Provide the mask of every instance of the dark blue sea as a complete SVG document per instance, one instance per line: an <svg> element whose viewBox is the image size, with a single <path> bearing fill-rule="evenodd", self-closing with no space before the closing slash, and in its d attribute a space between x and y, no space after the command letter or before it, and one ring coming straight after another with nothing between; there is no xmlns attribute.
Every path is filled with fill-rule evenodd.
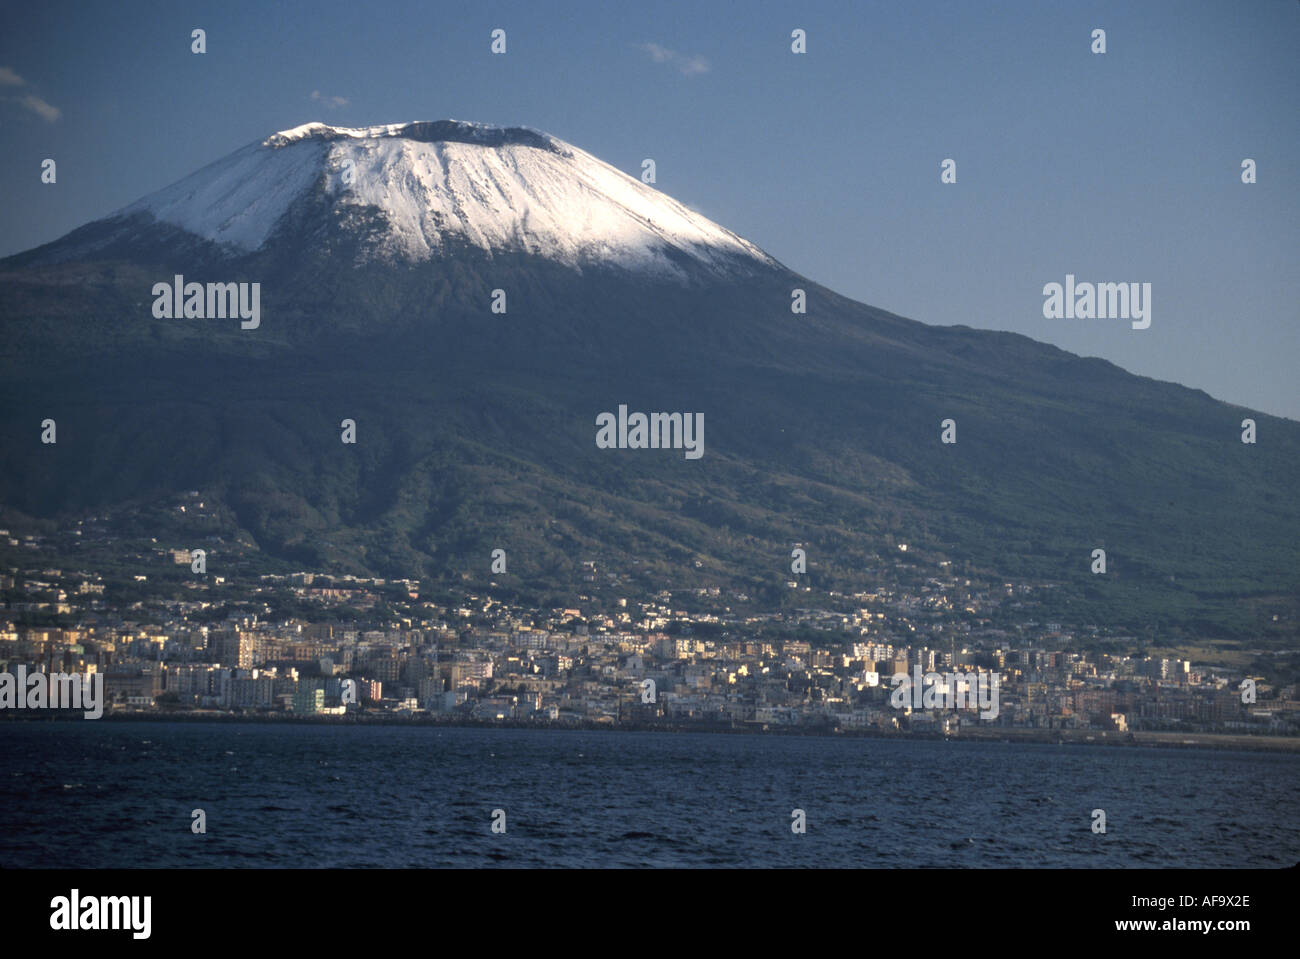
<svg viewBox="0 0 1300 959"><path fill-rule="evenodd" d="M972 867L1282 867L1300 861L1300 758L1235 751L788 736L372 726L81 721L0 724L0 867ZM792 809L805 810L807 833L792 833ZM1092 832L1092 809L1105 809L1107 833ZM206 811L206 834L191 832L192 810ZM490 831L495 809L505 812L505 834Z"/></svg>

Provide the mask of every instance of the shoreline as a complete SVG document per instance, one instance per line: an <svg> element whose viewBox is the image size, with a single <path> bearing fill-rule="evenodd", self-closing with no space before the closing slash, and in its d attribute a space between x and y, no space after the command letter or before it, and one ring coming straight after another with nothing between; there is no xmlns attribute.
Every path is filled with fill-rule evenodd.
<svg viewBox="0 0 1300 959"><path fill-rule="evenodd" d="M773 735L873 739L896 741L967 741L1067 745L1118 746L1230 750L1277 753L1300 753L1300 737L1230 733L1153 731L1125 732L1081 729L1041 729L1017 727L969 727L954 733L837 728L828 726L778 727L763 724L655 723L609 723L587 722L541 723L517 721L419 718L361 714L345 717L315 717L269 714L240 714L221 711L203 712L113 711L101 718L111 722L195 722L266 725L282 724L349 727L380 726L621 732L699 733L735 735ZM33 722L86 722L84 718L43 710L43 715L17 714L7 710L2 720Z"/></svg>

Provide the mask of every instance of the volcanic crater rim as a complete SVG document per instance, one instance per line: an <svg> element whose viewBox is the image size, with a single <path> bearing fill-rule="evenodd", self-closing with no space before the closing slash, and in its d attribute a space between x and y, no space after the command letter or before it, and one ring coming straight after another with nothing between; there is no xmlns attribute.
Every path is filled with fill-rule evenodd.
<svg viewBox="0 0 1300 959"><path fill-rule="evenodd" d="M346 139L376 139L397 138L429 143L456 142L491 147L514 144L532 147L565 156L571 155L558 140L541 131L528 127L503 127L486 124L448 119L435 121L415 121L355 128L334 126L315 121L273 134L262 142L262 146L278 149L308 140L331 141Z"/></svg>

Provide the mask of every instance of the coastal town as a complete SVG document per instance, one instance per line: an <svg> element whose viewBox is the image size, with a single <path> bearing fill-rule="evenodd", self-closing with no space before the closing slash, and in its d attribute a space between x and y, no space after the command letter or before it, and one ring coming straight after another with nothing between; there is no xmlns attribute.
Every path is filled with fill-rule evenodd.
<svg viewBox="0 0 1300 959"><path fill-rule="evenodd" d="M206 552L149 541L128 583L91 571L42 564L51 547L41 536L0 531L6 562L0 562L0 670L31 679L35 674L102 675L105 714L401 719L436 722L959 735L993 730L1096 731L1111 737L1145 731L1294 737L1300 730L1296 684L1263 671L1141 652L1137 637L1111 633L1098 624L1072 625L1035 618L1034 595L1051 584L971 582L941 559L934 566L899 547L885 586L850 594L818 591L796 572L786 578L790 601L766 610L741 590L701 587L637 595L596 560L582 561L579 587L564 605L533 605L479 586L432 587L419 581L303 572L221 575L207 565ZM898 695L902 677L940 684L939 696Z"/></svg>

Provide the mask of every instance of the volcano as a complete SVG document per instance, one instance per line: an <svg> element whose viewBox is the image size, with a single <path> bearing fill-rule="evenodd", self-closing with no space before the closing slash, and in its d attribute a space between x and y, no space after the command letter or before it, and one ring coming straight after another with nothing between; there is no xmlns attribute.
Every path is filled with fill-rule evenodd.
<svg viewBox="0 0 1300 959"><path fill-rule="evenodd" d="M927 568L1043 585L1044 609L1087 622L1201 635L1294 636L1300 564L1300 510L1291 489L1300 464L1300 424L1220 402L1199 391L1149 379L1012 334L922 324L849 300L790 270L753 244L574 146L538 131L441 120L350 129L311 122L252 143L174 184L46 245L0 261L0 317L6 342L0 371L1 505L11 527L129 510L177 536L174 496L192 490L220 508L220 543L243 543L268 561L314 570L486 581L492 549L507 550L511 578L539 589L576 589L586 562L656 589L731 585L777 601L788 588L792 546L806 549L811 582L848 593L896 576L902 548L920 578ZM671 443L675 424L707 424L707 443L693 456ZM258 323L235 318L257 293ZM1096 548L1107 550L1106 574L1090 571ZM1258 442L1241 442L1245 418L1255 420ZM57 422L57 443L41 442L44 421Z"/></svg>

